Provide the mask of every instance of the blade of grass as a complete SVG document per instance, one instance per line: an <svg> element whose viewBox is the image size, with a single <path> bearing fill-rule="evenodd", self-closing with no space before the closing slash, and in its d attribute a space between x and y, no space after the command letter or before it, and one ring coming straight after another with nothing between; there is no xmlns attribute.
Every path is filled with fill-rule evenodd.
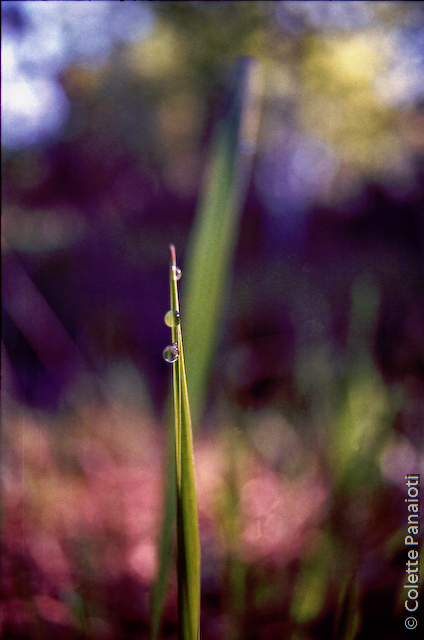
<svg viewBox="0 0 424 640"><path fill-rule="evenodd" d="M232 257L234 253L240 216L250 178L253 155L255 149L260 110L260 76L256 62L252 59L243 58L238 61L235 71L234 82L226 102L226 107L218 122L204 181L203 191L189 242L186 261L184 298L185 308L186 364L194 429L202 411L210 368L217 339L219 326L223 311L223 304L228 288Z"/></svg>
<svg viewBox="0 0 424 640"><path fill-rule="evenodd" d="M178 607L179 617L178 624L179 640L198 640L200 620L200 550L195 482L193 448L191 419L184 358L182 331L179 316L179 307L178 290L176 274L177 270L175 248L171 245L170 293L171 309L176 312L178 319L177 325L171 327L173 345L176 345L178 358L173 366L173 387L174 409L177 503Z"/></svg>
<svg viewBox="0 0 424 640"><path fill-rule="evenodd" d="M338 639L349 640L354 640L357 636L361 626L360 582L356 570L352 575L348 575L345 579L338 599L333 636L334 640Z"/></svg>

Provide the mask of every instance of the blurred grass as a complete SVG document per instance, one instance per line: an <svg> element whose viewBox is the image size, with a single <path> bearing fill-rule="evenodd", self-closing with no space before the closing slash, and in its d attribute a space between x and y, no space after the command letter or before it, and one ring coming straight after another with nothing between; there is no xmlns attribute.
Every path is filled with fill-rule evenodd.
<svg viewBox="0 0 424 640"><path fill-rule="evenodd" d="M234 254L240 217L249 183L260 113L260 70L253 59L243 58L237 62L225 110L217 124L204 179L203 189L188 246L185 270L185 281L183 298L185 323L187 376L190 393L193 423L195 428L201 415L207 389L210 370L230 281L231 264Z"/></svg>
<svg viewBox="0 0 424 640"><path fill-rule="evenodd" d="M307 623L314 619L320 614L327 599L327 595L330 567L329 561L332 556L332 542L328 537L324 537L317 551L313 554L311 558L305 558L302 564L295 586L290 609L291 616L300 625Z"/></svg>
<svg viewBox="0 0 424 640"><path fill-rule="evenodd" d="M335 412L329 436L329 464L335 484L350 492L363 483L365 478L370 482L375 473L371 469L376 466L379 452L388 436L395 413L394 401L390 399L387 387L373 361L372 346L375 342L378 312L380 304L380 293L377 286L365 273L354 282L351 293L350 323L347 348L348 366L343 385L338 379L339 403L332 406Z"/></svg>

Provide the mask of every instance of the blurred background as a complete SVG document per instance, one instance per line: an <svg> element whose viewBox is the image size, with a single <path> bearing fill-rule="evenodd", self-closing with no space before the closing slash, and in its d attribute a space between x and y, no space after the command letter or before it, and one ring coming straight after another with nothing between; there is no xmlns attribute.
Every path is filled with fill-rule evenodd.
<svg viewBox="0 0 424 640"><path fill-rule="evenodd" d="M420 2L77 2L10 2L2 2L2 530L2 634L6 638L136 639L149 637L150 600L158 566L157 548L163 509L164 460L170 369L161 352L171 338L162 318L168 309L168 244L174 242L181 271L182 316L193 300L184 273L212 275L220 264L219 241L209 233L210 263L197 259L206 192L220 194L210 163L220 159L219 136L238 136L231 114L237 93L237 65L255 70L253 87L241 94L239 109L254 95L258 131L240 139L230 157L239 172L228 179L237 196L231 242L226 251L217 311L207 366L195 373L204 338L187 319L188 375L195 401L195 449L202 551L202 635L204 639L357 638L400 638L404 627L405 528L407 523L405 474L424 472L424 4ZM175 576L171 576L160 637L176 638Z"/></svg>

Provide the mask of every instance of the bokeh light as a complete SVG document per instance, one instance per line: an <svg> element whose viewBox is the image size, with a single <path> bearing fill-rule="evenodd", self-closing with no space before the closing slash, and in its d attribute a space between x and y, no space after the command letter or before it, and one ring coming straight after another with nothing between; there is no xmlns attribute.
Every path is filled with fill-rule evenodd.
<svg viewBox="0 0 424 640"><path fill-rule="evenodd" d="M137 40L148 34L154 23L153 14L146 3L126 3L121 8L110 2L93 3L57 0L40 3L11 1L2 5L2 91L4 98L2 105L2 145L14 148L34 144L54 135L65 122L69 112L69 105L66 94L60 84L59 74L71 63L94 65L104 64L116 43Z"/></svg>

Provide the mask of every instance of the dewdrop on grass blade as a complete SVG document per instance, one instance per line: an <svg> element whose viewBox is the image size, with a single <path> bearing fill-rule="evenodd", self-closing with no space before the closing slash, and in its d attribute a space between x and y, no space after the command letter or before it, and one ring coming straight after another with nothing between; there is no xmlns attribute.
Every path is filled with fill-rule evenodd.
<svg viewBox="0 0 424 640"><path fill-rule="evenodd" d="M178 359L179 355L179 351L177 342L175 342L171 345L166 346L164 350L163 351L163 357L165 361L172 364L176 362Z"/></svg>
<svg viewBox="0 0 424 640"><path fill-rule="evenodd" d="M175 281L177 281L181 278L182 274L182 272L180 268L174 265L171 266L171 270L173 273L173 277Z"/></svg>
<svg viewBox="0 0 424 640"><path fill-rule="evenodd" d="M179 312L174 309L171 309L165 314L164 319L165 324L169 327L177 327L179 323L180 316Z"/></svg>

